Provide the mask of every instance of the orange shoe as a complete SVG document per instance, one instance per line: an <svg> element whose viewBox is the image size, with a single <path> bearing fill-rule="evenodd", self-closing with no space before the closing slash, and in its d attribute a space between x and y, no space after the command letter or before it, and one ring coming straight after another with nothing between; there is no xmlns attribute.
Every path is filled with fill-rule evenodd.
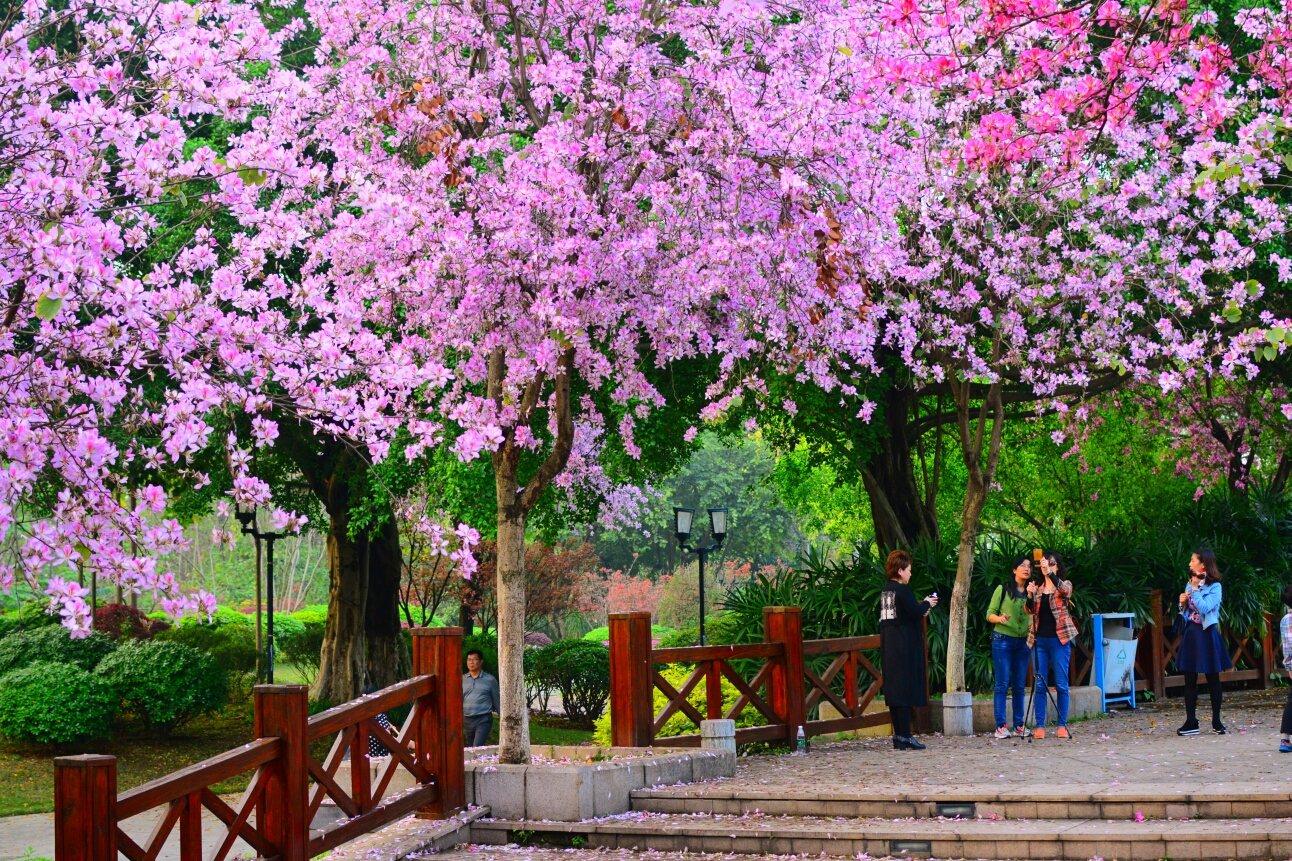
<svg viewBox="0 0 1292 861"><path fill-rule="evenodd" d="M1067 728L1064 726L1059 726L1056 731L1056 737L1062 739L1066 739L1070 738Z"/></svg>
<svg viewBox="0 0 1292 861"><path fill-rule="evenodd" d="M1045 739L1045 730L1041 727L1036 727L1033 737L1036 739Z"/></svg>

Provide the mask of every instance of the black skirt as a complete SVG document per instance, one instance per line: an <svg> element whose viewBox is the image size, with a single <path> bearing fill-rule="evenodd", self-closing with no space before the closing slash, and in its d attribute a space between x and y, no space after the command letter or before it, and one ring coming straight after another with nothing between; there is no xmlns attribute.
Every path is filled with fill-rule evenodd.
<svg viewBox="0 0 1292 861"><path fill-rule="evenodd" d="M1219 631L1219 625L1215 624L1205 629L1198 622L1191 622L1186 625L1175 658L1175 662L1178 670L1183 673L1208 673L1225 671L1234 668Z"/></svg>
<svg viewBox="0 0 1292 861"><path fill-rule="evenodd" d="M884 697L887 706L904 706L919 707L927 705L927 668L924 651L924 643L921 628L907 625L885 625L880 630Z"/></svg>

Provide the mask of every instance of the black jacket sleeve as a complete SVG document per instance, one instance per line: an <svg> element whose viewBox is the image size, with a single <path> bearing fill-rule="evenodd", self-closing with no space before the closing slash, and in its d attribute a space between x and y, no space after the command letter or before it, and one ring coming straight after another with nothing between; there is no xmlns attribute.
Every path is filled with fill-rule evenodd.
<svg viewBox="0 0 1292 861"><path fill-rule="evenodd" d="M903 614L913 621L918 623L931 609L927 602L917 602L913 590L908 586L904 584L896 590L896 597Z"/></svg>

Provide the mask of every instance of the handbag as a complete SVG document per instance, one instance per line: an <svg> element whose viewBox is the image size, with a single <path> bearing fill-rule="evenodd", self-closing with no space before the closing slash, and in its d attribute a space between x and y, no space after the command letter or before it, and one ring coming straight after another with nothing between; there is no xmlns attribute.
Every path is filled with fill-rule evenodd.
<svg viewBox="0 0 1292 861"><path fill-rule="evenodd" d="M1171 631L1174 638L1178 639L1183 636L1187 625L1187 621L1183 612L1178 612L1173 622Z"/></svg>

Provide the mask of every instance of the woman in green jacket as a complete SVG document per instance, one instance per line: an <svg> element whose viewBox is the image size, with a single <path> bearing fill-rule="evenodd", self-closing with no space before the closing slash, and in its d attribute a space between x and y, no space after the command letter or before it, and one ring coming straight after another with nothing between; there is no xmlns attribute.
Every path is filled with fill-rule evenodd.
<svg viewBox="0 0 1292 861"><path fill-rule="evenodd" d="M1032 573L1032 561L1028 555L1020 555L1014 562L1012 584L997 586L990 603L986 619L994 628L992 638L992 656L995 678L994 712L997 727L995 738L1025 737L1024 720L1024 693L1030 651L1026 640L1030 621L1026 609L1026 588ZM1011 685L1013 689L1013 711L1014 729L1012 733L1006 727L1006 694Z"/></svg>

